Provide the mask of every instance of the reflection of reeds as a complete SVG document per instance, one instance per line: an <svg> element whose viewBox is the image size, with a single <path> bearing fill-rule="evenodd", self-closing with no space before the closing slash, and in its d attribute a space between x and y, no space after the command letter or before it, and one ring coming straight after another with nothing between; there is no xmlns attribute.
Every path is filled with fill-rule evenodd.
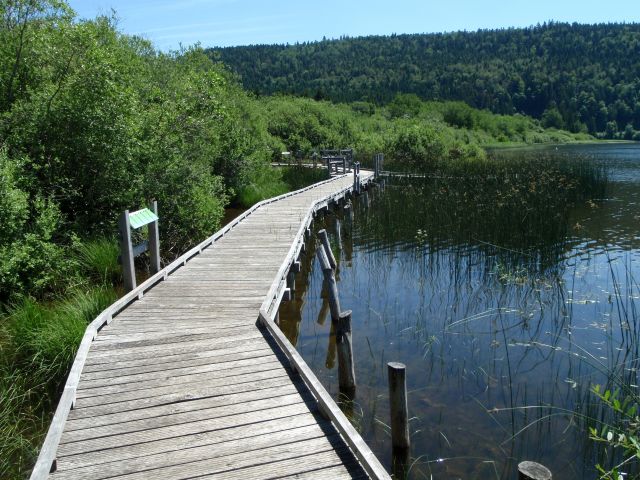
<svg viewBox="0 0 640 480"><path fill-rule="evenodd" d="M357 402L364 414L358 420L363 435L382 460L389 455L387 436L384 432L387 412L385 361L401 361L408 364L410 412L417 417L411 426L414 458L410 478L457 474L464 478L511 478L517 460L536 459L548 465L560 479L592 477L600 450L592 447L585 427L590 418L605 419L590 392L590 384L611 382L609 369L617 364L635 368L637 342L635 307L625 299L638 293L626 285L629 275L615 269L612 278L610 310L601 353L589 349L596 334L588 326L592 316L600 321L600 314L579 292L584 264L602 263L602 255L584 253L570 228L574 205L588 198L599 198L607 184L601 170L574 165L557 165L531 189L531 179L540 173L530 166L527 175L509 179L509 186L516 180L519 185L507 200L494 191L505 187L507 175L481 183L477 178L399 181L372 196L369 210L356 201L354 205L355 222L340 254L341 300L354 314L354 347L358 379ZM311 291L301 313L301 352L330 390L337 394L335 364L327 362L327 350L331 348L329 323L320 326L315 320L323 302L320 296L321 276L310 266L306 273ZM333 216L324 225L331 231ZM584 455L584 463L574 461Z"/></svg>

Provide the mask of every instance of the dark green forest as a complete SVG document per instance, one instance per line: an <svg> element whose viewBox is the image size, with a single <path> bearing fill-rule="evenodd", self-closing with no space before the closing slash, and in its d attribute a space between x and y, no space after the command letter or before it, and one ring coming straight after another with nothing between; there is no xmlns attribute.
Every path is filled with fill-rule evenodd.
<svg viewBox="0 0 640 480"><path fill-rule="evenodd" d="M388 103L399 93L413 93L425 100L458 100L474 107L502 114L522 113L541 120L543 126L567 129L574 132L587 132L605 138L640 139L640 24L604 24L590 25L559 23L548 23L532 27L462 32L360 37L287 45L260 45L210 49L209 56L222 61L236 72L247 89L262 94L281 92L341 102L364 101L379 105Z"/></svg>

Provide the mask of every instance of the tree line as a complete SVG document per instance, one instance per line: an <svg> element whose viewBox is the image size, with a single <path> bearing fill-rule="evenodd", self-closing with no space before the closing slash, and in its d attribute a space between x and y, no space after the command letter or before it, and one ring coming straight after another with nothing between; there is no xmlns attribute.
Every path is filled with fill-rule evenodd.
<svg viewBox="0 0 640 480"><path fill-rule="evenodd" d="M640 138L640 24L613 23L589 25L550 22L532 27L445 33L372 36L283 45L259 45L208 49L208 55L221 60L236 72L246 88L260 94L286 93L343 102L364 101L379 105L388 103L399 93L413 93L425 100L458 100L476 108L503 114L521 113L541 120L544 126L589 133L608 138Z"/></svg>

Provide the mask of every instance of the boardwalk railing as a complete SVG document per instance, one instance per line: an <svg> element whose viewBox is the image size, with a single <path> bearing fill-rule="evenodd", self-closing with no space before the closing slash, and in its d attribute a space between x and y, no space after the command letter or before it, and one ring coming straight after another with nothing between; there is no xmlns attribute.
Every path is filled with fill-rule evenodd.
<svg viewBox="0 0 640 480"><path fill-rule="evenodd" d="M62 394L30 478L34 480L45 480L51 472L56 471L56 455L64 427L70 411L74 407L79 380L91 345L99 331L111 322L115 316L136 300L142 299L145 293L161 281L165 280L177 270L186 265L188 261L221 238L261 207L314 188L325 183L331 182L340 177L330 179L293 192L259 202L216 233L185 253L134 289L126 294L102 312L87 327L77 352ZM325 198L315 203L307 215L285 262L280 269L260 311L269 321L265 324L277 342L277 334L272 333L271 315L277 308L284 292L286 271L292 257L298 254L302 246L301 240L305 230L311 220L312 212L325 206L330 200L344 195L352 187L348 187L329 198ZM367 471L371 469L362 459L373 458L374 466L381 468L381 473L373 478L389 478L384 470L357 433L338 409L341 417L336 416L336 425L349 445L362 443L364 449L351 446ZM327 396L328 400L319 400L320 405L330 409L337 407L324 388L320 393L310 386L316 398ZM304 360L296 358L292 363L299 372L303 368ZM303 375L308 384L307 377L319 384L313 373L309 371L310 375ZM354 441L343 432L355 433ZM345 421L350 430L342 426ZM333 407L324 405L332 402ZM281 346L287 355L287 348Z"/></svg>
<svg viewBox="0 0 640 480"><path fill-rule="evenodd" d="M300 355L280 329L275 323L275 317L281 300L286 289L286 275L292 264L296 261L304 243L304 234L311 222L315 212L322 209L332 201L336 201L345 196L347 192L352 190L352 186L346 188L328 197L314 203L312 207L303 220L287 256L281 266L259 311L259 320L268 331L287 357L293 370L299 374L315 398L323 415L330 419L369 476L373 479L390 479L389 475L377 458L337 405L333 399Z"/></svg>

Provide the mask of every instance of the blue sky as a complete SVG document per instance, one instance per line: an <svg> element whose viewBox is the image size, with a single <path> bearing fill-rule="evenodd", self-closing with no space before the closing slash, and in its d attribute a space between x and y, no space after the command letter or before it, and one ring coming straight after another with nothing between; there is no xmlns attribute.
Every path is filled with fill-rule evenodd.
<svg viewBox="0 0 640 480"><path fill-rule="evenodd" d="M343 35L356 36L376 34L435 32L532 25L550 20L589 23L616 21L640 22L640 5L637 0L451 0L443 1L421 0L294 0L271 1L262 0L69 0L70 5L83 18L91 18L114 10L118 13L120 29L126 33L142 35L152 41L156 47L165 50L177 49L180 44L186 46L199 42L205 47L254 44L259 43L291 43L339 37Z"/></svg>

